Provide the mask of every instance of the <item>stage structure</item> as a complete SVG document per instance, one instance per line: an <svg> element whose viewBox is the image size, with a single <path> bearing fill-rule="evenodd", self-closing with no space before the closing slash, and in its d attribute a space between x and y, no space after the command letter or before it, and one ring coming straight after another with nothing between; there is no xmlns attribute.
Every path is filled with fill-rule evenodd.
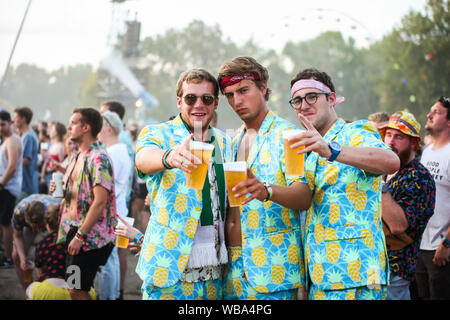
<svg viewBox="0 0 450 320"><path fill-rule="evenodd" d="M133 20L129 18L129 12L124 12L122 5L126 0L112 0L112 20L110 30L108 36L108 44L109 52L108 56L101 60L98 71L97 94L97 98L99 106L102 102L113 100L121 102L127 108L127 115L134 115L135 121L140 122L146 121L154 122L154 119L145 119L145 111L154 108L158 107L158 100L149 93L146 89L149 70L149 66L145 59L139 58L139 49L141 24L137 19L136 15Z"/></svg>

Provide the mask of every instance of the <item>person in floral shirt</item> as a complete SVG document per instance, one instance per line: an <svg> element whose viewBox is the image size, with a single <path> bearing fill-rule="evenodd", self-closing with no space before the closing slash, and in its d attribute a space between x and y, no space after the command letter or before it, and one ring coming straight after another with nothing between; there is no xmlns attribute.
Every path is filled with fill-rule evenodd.
<svg viewBox="0 0 450 320"><path fill-rule="evenodd" d="M398 156L384 144L377 130L370 121L363 120L347 123L336 115L335 105L344 101L343 97L337 98L331 78L324 72L313 68L300 71L291 82L291 104L307 131L291 138L295 142L291 147L306 146L300 153L310 153L305 163L305 175L303 182L308 183L313 195L313 202L306 219L305 258L310 281L309 299L384 299L389 274L385 241L381 221L381 174L390 174L398 170L400 162Z"/></svg>
<svg viewBox="0 0 450 320"><path fill-rule="evenodd" d="M60 211L61 217L58 236L58 242L66 241L67 245L68 258L66 262L67 271L66 276L72 299L90 299L88 292L93 284L98 267L105 264L114 246L115 237L114 230L117 223L115 192L113 181L113 171L111 161L106 151L96 139L97 135L102 128L102 118L99 112L92 108L79 108L74 110L69 123L68 130L71 134L70 139L78 145L79 151L72 156L63 179L64 198L61 203ZM72 270L71 265L78 266L80 274Z"/></svg>
<svg viewBox="0 0 450 320"><path fill-rule="evenodd" d="M420 125L416 120L413 114L405 111L400 111L393 114L387 124L378 129L385 143L400 157L400 170L394 174L387 177L387 181L382 190L382 208L391 275L387 295L387 300L410 300L409 286L414 277L419 254L419 248L423 233L430 218L434 213L436 188L433 178L428 170L416 157L416 151L420 150Z"/></svg>

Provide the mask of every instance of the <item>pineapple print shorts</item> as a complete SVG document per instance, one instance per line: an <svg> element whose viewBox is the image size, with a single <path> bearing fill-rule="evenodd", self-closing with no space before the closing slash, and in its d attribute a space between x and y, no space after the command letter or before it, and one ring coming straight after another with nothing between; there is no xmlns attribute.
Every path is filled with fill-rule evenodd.
<svg viewBox="0 0 450 320"><path fill-rule="evenodd" d="M155 287L144 283L142 287L143 296L143 300L221 300L223 295L222 287L223 279L217 279L215 280L211 280L195 282L187 282L179 281L172 286L165 288Z"/></svg>
<svg viewBox="0 0 450 320"><path fill-rule="evenodd" d="M308 296L308 300L385 300L387 292L387 285L381 285L377 288L362 287L352 288L337 290L319 290L316 286L312 285L309 290Z"/></svg>
<svg viewBox="0 0 450 320"><path fill-rule="evenodd" d="M271 293L258 293L248 282L244 272L244 266L241 247L228 247L228 262L224 278L224 300L295 300L297 297L297 293L298 289L288 290Z"/></svg>

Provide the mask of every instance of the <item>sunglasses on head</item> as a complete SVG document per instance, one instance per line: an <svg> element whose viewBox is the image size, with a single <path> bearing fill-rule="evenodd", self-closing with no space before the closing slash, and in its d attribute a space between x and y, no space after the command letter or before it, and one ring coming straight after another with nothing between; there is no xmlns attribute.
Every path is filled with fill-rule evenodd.
<svg viewBox="0 0 450 320"><path fill-rule="evenodd" d="M186 104L190 106L194 106L197 101L198 97L199 98L201 99L203 104L207 106L213 104L216 98L211 94L205 94L201 96L198 96L194 94L188 94L184 96L183 99Z"/></svg>

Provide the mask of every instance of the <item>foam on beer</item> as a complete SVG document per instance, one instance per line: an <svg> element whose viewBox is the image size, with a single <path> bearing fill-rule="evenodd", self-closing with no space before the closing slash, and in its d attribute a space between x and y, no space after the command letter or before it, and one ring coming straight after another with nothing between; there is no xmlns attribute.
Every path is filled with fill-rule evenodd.
<svg viewBox="0 0 450 320"><path fill-rule="evenodd" d="M283 136L283 139L288 139L294 135L298 134L307 130L297 129L289 129L291 130L286 130L282 132Z"/></svg>
<svg viewBox="0 0 450 320"><path fill-rule="evenodd" d="M211 151L214 149L214 145L211 144L198 141L191 141L190 144L190 149L196 150L200 150Z"/></svg>
<svg viewBox="0 0 450 320"><path fill-rule="evenodd" d="M246 172L247 163L244 161L239 161L237 162L228 162L223 164L223 167L224 171L241 171Z"/></svg>

